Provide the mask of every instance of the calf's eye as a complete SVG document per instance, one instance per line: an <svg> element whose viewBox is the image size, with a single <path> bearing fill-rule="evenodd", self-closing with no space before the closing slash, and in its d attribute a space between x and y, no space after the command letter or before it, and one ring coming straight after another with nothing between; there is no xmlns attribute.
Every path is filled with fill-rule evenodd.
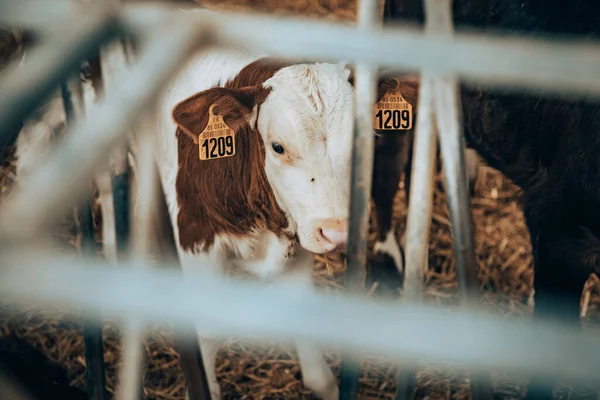
<svg viewBox="0 0 600 400"><path fill-rule="evenodd" d="M273 150L277 153L280 154L284 154L285 150L284 149L280 144L273 142L271 145Z"/></svg>

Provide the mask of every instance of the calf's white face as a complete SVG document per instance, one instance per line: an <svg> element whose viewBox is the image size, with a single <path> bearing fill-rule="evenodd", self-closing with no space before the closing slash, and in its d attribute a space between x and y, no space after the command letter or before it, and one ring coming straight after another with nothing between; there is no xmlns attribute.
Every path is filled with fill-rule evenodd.
<svg viewBox="0 0 600 400"><path fill-rule="evenodd" d="M317 63L286 66L275 69L266 75L259 64L249 66L227 85L203 91L177 104L173 110L173 117L179 128L198 144L199 135L207 125L210 106L214 106L215 114L222 116L226 124L236 132L236 155L218 162L208 161L197 174L203 175L196 178L202 187L214 186L217 179L222 184L222 169L228 169L242 176L232 179L240 179L247 191L240 194L232 189L237 182L227 182L228 188L223 187L222 196L239 196L231 199L232 203L242 197L253 204L257 201L257 188L262 193L271 189L279 208L286 214L290 229L298 235L301 245L311 252L322 253L343 249L347 243L353 120L353 88L349 80L350 70L342 64ZM216 191L199 189L203 192L198 201L224 201L214 198ZM258 150L260 145L255 139L262 140L264 147L264 166ZM248 212L240 209L239 213L233 212L231 218L239 218L238 214ZM191 180L185 185L195 185ZM265 203L259 207L270 207ZM268 220L268 213L262 216ZM258 133L250 132L254 128Z"/></svg>
<svg viewBox="0 0 600 400"><path fill-rule="evenodd" d="M348 80L350 71L341 64L317 64L295 65L283 68L263 84L271 91L258 111L257 127L264 142L266 155L265 164L266 174L281 207L288 214L296 228L301 245L308 250L318 254L344 248L347 242L353 117L353 89Z"/></svg>

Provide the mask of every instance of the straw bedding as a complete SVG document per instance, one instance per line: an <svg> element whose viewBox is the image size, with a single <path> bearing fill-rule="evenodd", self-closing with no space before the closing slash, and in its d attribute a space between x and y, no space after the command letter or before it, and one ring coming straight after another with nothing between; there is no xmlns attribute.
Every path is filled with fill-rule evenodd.
<svg viewBox="0 0 600 400"><path fill-rule="evenodd" d="M518 203L518 191L506 178L491 168L483 167L480 171L472 204L475 226L475 241L481 286L485 291L482 297L491 312L509 316L525 316L531 312L526 304L532 285L532 262L529 238ZM224 344L218 356L217 371L224 398L267 399L313 398L312 394L302 386L296 355L290 343L258 345L231 339ZM60 319L43 316L33 307L13 311L2 306L0 316L0 337L10 336L24 339L65 369L72 386L85 387L85 363L81 321L78 315L65 315ZM445 307L453 307L457 302L457 286L447 205L441 181L437 176L430 241L429 268L425 281L427 301ZM185 384L172 343L171 330L163 326L151 326L144 343L146 362L144 377L144 393L150 399L183 399ZM253 9L263 11L307 15L313 17L353 21L356 5L353 0L230 0L222 1L212 0L202 3L212 7L231 9ZM460 367L449 372L431 363L423 363L417 378L417 398L442 399L466 399L470 397L466 371ZM393 398L397 368L383 360L367 359L362 362L363 371L360 388L360 399ZM108 392L113 393L120 360L120 338L116 324L109 320L104 326ZM319 287L336 291L343 290L340 283L345 267L334 258L317 257L315 279ZM502 398L521 398L523 379L517 376L498 376L495 380L496 393ZM10 154L0 161L0 194L6 199L14 182L14 161ZM58 243L66 252L76 252L78 245L72 233L73 220L67 217L55 234ZM600 302L598 278L591 278L585 296L590 298L586 322L593 322L597 315ZM400 232L404 232L406 217L404 192L400 189L396 200L394 222ZM17 43L4 33L0 41L0 67L6 55L17 49ZM327 358L335 373L339 373L339 356L327 353ZM591 398L589 393L570 397ZM373 235L371 231L369 245L373 244ZM564 387L561 394L568 396Z"/></svg>

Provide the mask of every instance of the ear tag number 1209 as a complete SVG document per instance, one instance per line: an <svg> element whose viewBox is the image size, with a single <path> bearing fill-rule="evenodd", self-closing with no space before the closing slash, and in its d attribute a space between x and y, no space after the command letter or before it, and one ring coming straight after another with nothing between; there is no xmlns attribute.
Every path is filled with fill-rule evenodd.
<svg viewBox="0 0 600 400"><path fill-rule="evenodd" d="M374 129L379 130L408 130L412 128L413 118L412 105L405 100L401 93L399 80L395 79L397 83L396 89L386 92L380 101L376 103L374 110Z"/></svg>
<svg viewBox="0 0 600 400"><path fill-rule="evenodd" d="M209 107L209 120L207 125L203 132L199 135L199 156L200 160L210 160L233 156L235 155L235 132L224 122L223 117L219 115L215 115L213 110L214 104Z"/></svg>

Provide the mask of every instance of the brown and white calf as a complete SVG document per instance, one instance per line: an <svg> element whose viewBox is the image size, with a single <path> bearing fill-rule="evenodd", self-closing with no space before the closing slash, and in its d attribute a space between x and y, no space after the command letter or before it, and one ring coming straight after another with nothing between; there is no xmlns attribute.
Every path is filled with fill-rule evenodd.
<svg viewBox="0 0 600 400"><path fill-rule="evenodd" d="M157 144L159 169L183 270L191 273L201 265L213 265L217 271L232 266L240 267L262 279L272 280L291 279L312 285L313 255L344 249L347 241L353 117L353 88L349 80L350 71L344 64L286 64L270 59L223 51L210 51L201 54L192 60L167 89L160 110L160 133ZM318 349L306 343L298 343L297 348L305 384L323 399L338 399L336 380ZM235 151L233 156L212 160L199 160L199 135L208 126L210 106L235 133ZM200 344L213 395L219 397L219 389L214 372L218 342L203 334L204 327L199 327ZM400 255L399 246L393 237L394 256Z"/></svg>
<svg viewBox="0 0 600 400"><path fill-rule="evenodd" d="M165 90L159 110L159 133L156 144L159 170L174 233L174 237L184 272L192 273L201 265L210 265L218 272L234 266L245 270L264 280L293 279L312 287L313 255L345 249L348 236L354 93L350 69L345 64L315 63L288 64L274 59L221 50L202 52L192 59ZM402 170L407 164L409 151L409 131L378 132L376 148L375 182L373 192L378 220L378 240L375 246L374 270L392 270L397 276L403 265L401 250L392 227L393 201L398 188ZM318 349L306 343L296 343L305 384L322 399L338 399L336 380ZM201 161L199 151L205 151L201 135L210 123L211 111L236 133L230 157ZM220 397L215 374L215 360L219 343L209 337L210 327L198 327L202 352L213 396ZM401 90L404 99L417 106L418 80L402 79ZM379 80L377 100L398 84L392 77Z"/></svg>

